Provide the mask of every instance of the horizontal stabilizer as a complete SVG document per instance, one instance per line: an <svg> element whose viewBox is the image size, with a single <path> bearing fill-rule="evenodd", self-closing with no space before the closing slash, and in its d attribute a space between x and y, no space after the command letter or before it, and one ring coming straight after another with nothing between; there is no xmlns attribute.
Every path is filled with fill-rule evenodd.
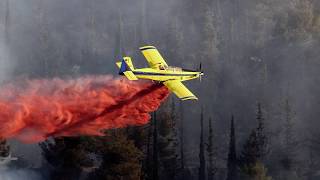
<svg viewBox="0 0 320 180"><path fill-rule="evenodd" d="M120 61L121 62L116 62L117 67L120 69L121 67L122 62Z"/></svg>
<svg viewBox="0 0 320 180"><path fill-rule="evenodd" d="M138 80L138 78L134 75L132 71L126 71L122 73L130 80Z"/></svg>

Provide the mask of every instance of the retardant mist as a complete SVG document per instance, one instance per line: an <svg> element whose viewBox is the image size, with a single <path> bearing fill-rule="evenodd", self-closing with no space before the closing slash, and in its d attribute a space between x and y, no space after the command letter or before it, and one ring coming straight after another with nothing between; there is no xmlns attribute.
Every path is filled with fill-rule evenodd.
<svg viewBox="0 0 320 180"><path fill-rule="evenodd" d="M167 88L160 84L155 84L151 82L139 81L134 82L122 79L114 79L110 76L88 76L83 78L63 80L62 79L40 80L21 80L3 85L0 89L0 137L7 138L16 138L24 142L31 143L41 142L49 137L89 135L104 135L102 131L107 129L120 128L126 127L132 125L142 125L148 123L150 117L149 113L156 110L160 105L169 95Z"/></svg>

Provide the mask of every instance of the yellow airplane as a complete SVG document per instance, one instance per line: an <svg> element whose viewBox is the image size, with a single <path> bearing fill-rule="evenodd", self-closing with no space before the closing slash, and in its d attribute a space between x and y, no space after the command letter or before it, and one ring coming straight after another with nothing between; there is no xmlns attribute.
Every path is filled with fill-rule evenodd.
<svg viewBox="0 0 320 180"><path fill-rule="evenodd" d="M167 88L178 96L182 100L196 100L198 99L187 87L182 84L182 81L185 81L198 78L201 80L201 77L205 74L201 70L201 63L200 66L200 71L190 70L184 69L177 67L172 67L167 65L167 64L157 49L153 46L145 46L140 48L141 52L149 63L150 68L135 69L133 65L132 61L130 57L124 57L122 61L116 63L116 64L120 70L119 73L120 75L124 75L130 80L147 79L159 82L164 84Z"/></svg>

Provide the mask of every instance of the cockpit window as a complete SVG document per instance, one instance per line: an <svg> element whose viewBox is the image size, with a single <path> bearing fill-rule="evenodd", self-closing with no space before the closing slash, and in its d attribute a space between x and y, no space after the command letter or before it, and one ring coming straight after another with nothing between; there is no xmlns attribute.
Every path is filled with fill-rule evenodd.
<svg viewBox="0 0 320 180"><path fill-rule="evenodd" d="M161 70L165 70L165 67L162 65L160 65L159 68Z"/></svg>
<svg viewBox="0 0 320 180"><path fill-rule="evenodd" d="M159 65L159 69L162 70L167 70L168 68L168 66L164 65Z"/></svg>
<svg viewBox="0 0 320 180"><path fill-rule="evenodd" d="M170 66L166 69L173 71L180 72L183 70L179 67L177 67Z"/></svg>

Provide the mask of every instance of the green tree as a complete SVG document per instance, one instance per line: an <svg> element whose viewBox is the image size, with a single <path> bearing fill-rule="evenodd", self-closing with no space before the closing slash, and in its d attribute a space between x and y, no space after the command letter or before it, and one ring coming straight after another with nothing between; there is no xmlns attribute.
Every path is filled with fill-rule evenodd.
<svg viewBox="0 0 320 180"><path fill-rule="evenodd" d="M142 173L141 169L142 167L141 163L142 157L142 152L135 146L133 141L129 140L124 130L116 130L115 134L104 137L95 138L94 142L97 154L101 157L102 162L98 169L90 175L90 179L113 180L123 179L134 180L142 178Z"/></svg>
<svg viewBox="0 0 320 180"><path fill-rule="evenodd" d="M240 163L242 172L249 175L249 176L253 176L255 172L253 168L259 160L260 159L259 144L256 131L255 129L251 131L251 133L245 143L241 152L240 159Z"/></svg>
<svg viewBox="0 0 320 180"><path fill-rule="evenodd" d="M265 125L265 119L263 115L262 108L260 103L258 103L257 106L257 110L256 119L258 124L257 128L253 129L250 134L243 147L240 158L240 166L242 173L246 175L251 178L255 179L259 177L264 177L263 172L264 168L262 162L265 161L265 158L269 152L269 146Z"/></svg>
<svg viewBox="0 0 320 180"><path fill-rule="evenodd" d="M180 107L179 112L180 116L179 133L180 131L179 138L179 142L180 140L179 146L180 144L179 148L180 154L180 165L181 179L185 179L184 173L185 169L185 163L184 146L184 106L182 102L180 102Z"/></svg>
<svg viewBox="0 0 320 180"><path fill-rule="evenodd" d="M294 113L288 98L286 98L284 104L284 113L283 120L284 120L282 136L283 143L282 144L282 153L280 158L280 162L282 166L284 169L282 173L283 179L291 180L292 179L299 179L296 170L298 162L297 155L298 157L297 148L299 146L299 142L295 134L296 134L294 130Z"/></svg>
<svg viewBox="0 0 320 180"><path fill-rule="evenodd" d="M234 120L234 116L232 116L231 121L230 130L230 134L229 149L227 163L227 180L237 180L238 178L238 164L236 148L236 142L235 131Z"/></svg>
<svg viewBox="0 0 320 180"><path fill-rule="evenodd" d="M284 131L284 155L282 159L281 160L283 167L287 170L291 170L295 161L294 158L296 156L295 151L297 144L297 142L294 136L293 125L294 127L293 120L293 114L291 106L288 99L286 99L285 102L284 109L285 113Z"/></svg>
<svg viewBox="0 0 320 180"><path fill-rule="evenodd" d="M55 138L53 142L49 140L39 144L42 150L42 154L49 165L51 166L52 170L50 176L52 180L74 180L79 179L81 171L85 168L92 167L93 163L88 156L88 151L86 147L85 138L79 137L67 137L63 138Z"/></svg>
<svg viewBox="0 0 320 180"><path fill-rule="evenodd" d="M271 177L267 175L267 170L263 164L258 162L253 166L251 171L253 171L254 172L252 176L250 177L245 177L251 180L272 180L272 178Z"/></svg>
<svg viewBox="0 0 320 180"><path fill-rule="evenodd" d="M295 42L304 41L309 39L315 37L319 38L318 34L320 30L319 12L317 12L316 1L304 0L298 0L285 11L281 13L277 19L277 23L275 29L275 34L279 35L289 42Z"/></svg>
<svg viewBox="0 0 320 180"><path fill-rule="evenodd" d="M203 114L203 108L201 108L200 126L200 138L199 155L200 164L198 178L200 180L204 180L206 177L206 166L205 157L204 140L204 136L203 123L204 119Z"/></svg>
<svg viewBox="0 0 320 180"><path fill-rule="evenodd" d="M212 120L210 117L209 122L209 131L207 147L208 163L207 174L208 172L207 178L208 176L208 180L213 180L217 171L217 165L216 161L217 155L217 150L216 145L215 147L213 140L214 142L214 134L212 124Z"/></svg>
<svg viewBox="0 0 320 180"><path fill-rule="evenodd" d="M8 157L10 153L10 149L9 145L8 145L6 140L2 138L0 138L0 157Z"/></svg>
<svg viewBox="0 0 320 180"><path fill-rule="evenodd" d="M152 156L153 163L152 176L152 180L158 180L159 178L159 157L158 140L158 129L157 114L155 111L153 114L153 153L152 151L153 157Z"/></svg>
<svg viewBox="0 0 320 180"><path fill-rule="evenodd" d="M175 130L175 105L173 99L170 108L168 104L167 106L161 109L159 117L159 158L161 165L161 171L160 175L161 179L174 179L176 178L177 168L177 155L176 151L177 147L177 140Z"/></svg>
<svg viewBox="0 0 320 180"><path fill-rule="evenodd" d="M256 132L256 130L252 130L252 131L249 137L245 143L242 151L240 159L241 169L242 174L241 175L241 179L256 180L271 180L271 177L267 176L267 170L262 163L260 159L259 144L258 138Z"/></svg>
<svg viewBox="0 0 320 180"><path fill-rule="evenodd" d="M263 115L262 108L260 103L258 103L257 106L257 113L256 118L258 125L257 130L256 128L256 132L258 147L258 158L262 161L268 153L268 139L266 133L265 123L265 119Z"/></svg>

